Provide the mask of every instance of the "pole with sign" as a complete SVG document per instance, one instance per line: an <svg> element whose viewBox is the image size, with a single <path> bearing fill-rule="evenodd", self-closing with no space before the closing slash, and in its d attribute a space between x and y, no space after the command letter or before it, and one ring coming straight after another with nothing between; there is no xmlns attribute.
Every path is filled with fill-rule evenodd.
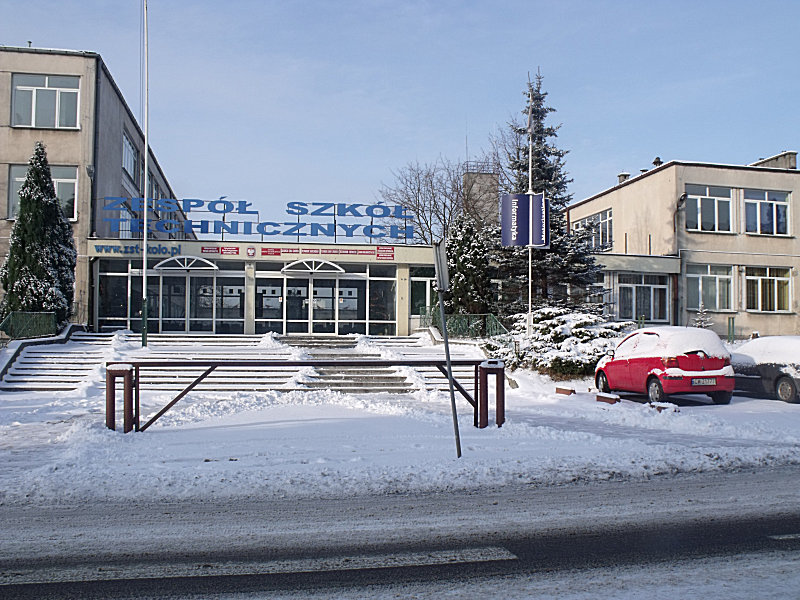
<svg viewBox="0 0 800 600"><path fill-rule="evenodd" d="M550 249L550 213L549 202L542 193L532 194L504 194L501 198L501 240L503 246L528 246L528 322L526 330L529 336L532 306L532 249Z"/></svg>
<svg viewBox="0 0 800 600"><path fill-rule="evenodd" d="M454 382L453 378L445 313L444 306L444 292L448 291L449 287L449 275L447 266L446 247L446 241L434 242L434 262L440 309L442 328L446 357L447 368L451 402L451 406L455 437L457 454L458 459L462 456L454 390Z"/></svg>

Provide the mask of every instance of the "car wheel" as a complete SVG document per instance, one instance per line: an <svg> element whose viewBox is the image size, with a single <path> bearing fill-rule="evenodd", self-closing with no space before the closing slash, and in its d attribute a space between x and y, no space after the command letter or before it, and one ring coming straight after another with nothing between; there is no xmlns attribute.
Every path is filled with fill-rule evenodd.
<svg viewBox="0 0 800 600"><path fill-rule="evenodd" d="M721 391L719 392L713 392L709 394L714 404L723 405L729 404L732 398L733 392L725 391Z"/></svg>
<svg viewBox="0 0 800 600"><path fill-rule="evenodd" d="M794 403L798 402L796 385L790 377L784 376L777 381L775 389L778 399L790 403Z"/></svg>
<svg viewBox="0 0 800 600"><path fill-rule="evenodd" d="M652 377L648 382L647 387L648 399L650 403L665 402L668 400L668 396L664 393L662 385L657 377Z"/></svg>
<svg viewBox="0 0 800 600"><path fill-rule="evenodd" d="M599 392L606 393L610 392L610 389L607 378L603 371L599 371L596 377L596 386Z"/></svg>

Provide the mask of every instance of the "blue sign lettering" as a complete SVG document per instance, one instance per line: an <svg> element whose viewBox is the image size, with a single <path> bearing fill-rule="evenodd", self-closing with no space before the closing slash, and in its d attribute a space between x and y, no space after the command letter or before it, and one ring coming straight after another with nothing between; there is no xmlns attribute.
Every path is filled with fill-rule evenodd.
<svg viewBox="0 0 800 600"><path fill-rule="evenodd" d="M237 234L252 235L333 237L342 232L349 238L359 234L369 238L389 237L395 239L413 239L413 225L399 226L395 224L388 225L336 223L335 217L378 218L413 219L414 215L406 212L406 208L398 205L388 206L381 203L371 205L319 202L308 203L296 201L287 203L287 214L294 215L325 216L334 218L334 222L321 223L295 222L278 223L269 221L261 222L222 219L204 220L148 219L148 230L169 233L180 231L191 233ZM206 207L207 211L219 215L235 214L246 215L258 215L258 211L249 210L253 203L245 201L187 199L179 200L164 198L156 200L147 199L147 204L169 216L181 210L187 215ZM120 216L103 218L109 225L111 232L119 233L124 222L132 232L143 232L145 220L134 215L143 211L146 201L142 198L106 197L102 211L119 211Z"/></svg>

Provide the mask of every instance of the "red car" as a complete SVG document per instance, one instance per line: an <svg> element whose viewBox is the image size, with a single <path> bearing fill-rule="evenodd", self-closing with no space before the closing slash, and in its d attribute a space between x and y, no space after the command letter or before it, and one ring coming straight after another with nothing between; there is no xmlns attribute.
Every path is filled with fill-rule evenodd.
<svg viewBox="0 0 800 600"><path fill-rule="evenodd" d="M707 329L682 327L655 327L640 329L624 338L610 354L600 360L595 371L596 386L601 392L618 391L646 393L651 402L665 402L671 394L688 394L697 393L709 395L715 404L726 404L730 402L735 385L735 376L731 364L730 355L716 334Z"/></svg>

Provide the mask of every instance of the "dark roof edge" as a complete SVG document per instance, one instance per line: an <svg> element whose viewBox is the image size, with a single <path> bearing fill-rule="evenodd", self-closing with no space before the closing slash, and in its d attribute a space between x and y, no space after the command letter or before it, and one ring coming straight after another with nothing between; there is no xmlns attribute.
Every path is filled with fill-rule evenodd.
<svg viewBox="0 0 800 600"><path fill-rule="evenodd" d="M586 199L580 201L567 207L568 211L605 195L611 192L636 182L646 177L664 170L672 166L684 166L723 169L751 171L781 173L800 174L800 170L769 167L759 167L747 165L735 165L672 160L657 167L605 190Z"/></svg>
<svg viewBox="0 0 800 600"><path fill-rule="evenodd" d="M78 51L57 49L35 48L17 47L0 45L0 50L12 52L27 53L52 54L73 56L86 57L97 57L100 55L95 52L89 51Z"/></svg>

